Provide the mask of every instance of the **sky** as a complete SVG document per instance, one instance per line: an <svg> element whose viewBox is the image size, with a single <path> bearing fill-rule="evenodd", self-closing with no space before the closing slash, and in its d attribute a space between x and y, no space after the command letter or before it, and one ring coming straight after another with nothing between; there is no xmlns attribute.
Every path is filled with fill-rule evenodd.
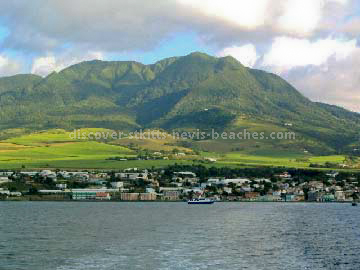
<svg viewBox="0 0 360 270"><path fill-rule="evenodd" d="M320 101L341 106L360 113L360 0L155 0L67 0L57 1L35 0L0 1L0 77L23 73L32 73L45 76L54 71L58 71L78 62L95 59L106 60L133 60L148 64L167 57L186 55L196 50L220 57L230 55L237 59L246 66L278 74L287 80L306 96L315 101Z"/></svg>

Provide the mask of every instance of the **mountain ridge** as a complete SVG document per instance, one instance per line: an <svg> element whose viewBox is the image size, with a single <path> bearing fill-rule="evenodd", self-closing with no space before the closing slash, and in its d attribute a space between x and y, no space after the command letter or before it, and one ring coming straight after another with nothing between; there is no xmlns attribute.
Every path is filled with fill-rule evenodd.
<svg viewBox="0 0 360 270"><path fill-rule="evenodd" d="M253 123L270 123L280 129L284 129L284 123L292 123L286 129L298 132L302 138L297 147L310 148L306 142L324 144L332 151L347 151L357 142L360 129L360 114L332 105L311 101L300 93L290 84L277 75L260 70L245 67L233 57L215 57L202 53L196 52L185 56L167 58L150 65L145 65L135 61L107 61L95 60L82 62L68 67L58 72L54 72L43 78L36 75L26 74L0 78L0 128L3 130L22 127L31 130L58 128L70 129L85 127L106 128L124 130L133 130L141 128L187 129L196 128L225 130L241 128L235 124L239 118L244 118Z"/></svg>

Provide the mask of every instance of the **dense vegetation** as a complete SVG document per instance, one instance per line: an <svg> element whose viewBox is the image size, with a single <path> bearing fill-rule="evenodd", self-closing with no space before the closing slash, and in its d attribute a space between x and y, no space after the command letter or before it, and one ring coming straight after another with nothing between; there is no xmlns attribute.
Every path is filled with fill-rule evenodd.
<svg viewBox="0 0 360 270"><path fill-rule="evenodd" d="M292 150L302 151L306 149L317 154L328 153L351 152L358 144L358 134L360 130L360 115L335 106L312 102L303 96L287 82L273 74L247 68L232 57L217 58L201 53L195 53L182 57L175 57L163 60L151 65L145 65L135 62L120 62L92 61L80 63L43 78L33 75L19 75L0 79L0 137L9 137L9 130L24 128L29 131L56 128L70 129L83 127L90 128L109 128L115 130L133 130L146 127L151 128L177 129L212 128L230 130L245 128L255 129L261 126L264 130L293 131L299 135L297 142L290 145L279 141L262 143L261 148ZM246 148L254 143L225 142L230 150ZM192 145L200 149L216 148L217 141L212 145L201 143ZM219 144L219 148L226 149L225 144ZM253 152L259 147L254 144Z"/></svg>

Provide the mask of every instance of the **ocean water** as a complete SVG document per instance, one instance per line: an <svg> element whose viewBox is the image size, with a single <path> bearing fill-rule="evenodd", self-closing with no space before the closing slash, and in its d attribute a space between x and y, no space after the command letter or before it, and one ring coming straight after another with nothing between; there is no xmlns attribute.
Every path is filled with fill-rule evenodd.
<svg viewBox="0 0 360 270"><path fill-rule="evenodd" d="M8 270L17 269L35 270L46 269L56 270L81 269L231 269L291 269L360 269L360 207L353 207L349 204L275 203L216 203L212 205L188 205L184 203L146 203L108 202L104 203L82 202L0 202L0 269Z"/></svg>

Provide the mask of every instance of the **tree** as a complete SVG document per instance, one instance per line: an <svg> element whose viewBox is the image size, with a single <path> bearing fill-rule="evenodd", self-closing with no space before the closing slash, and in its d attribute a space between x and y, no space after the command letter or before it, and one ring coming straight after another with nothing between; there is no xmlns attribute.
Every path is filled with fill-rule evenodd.
<svg viewBox="0 0 360 270"><path fill-rule="evenodd" d="M29 188L28 194L31 195L35 195L39 194L38 189L36 187L32 186Z"/></svg>

